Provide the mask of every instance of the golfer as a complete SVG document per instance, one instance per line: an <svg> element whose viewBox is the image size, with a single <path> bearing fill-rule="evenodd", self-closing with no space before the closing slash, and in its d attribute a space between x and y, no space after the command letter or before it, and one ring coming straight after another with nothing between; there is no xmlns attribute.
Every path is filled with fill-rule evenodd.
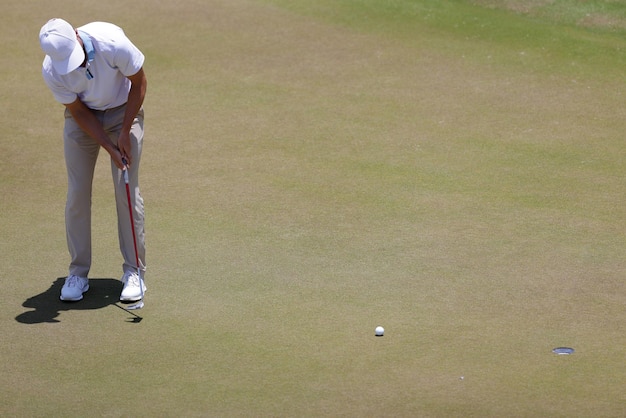
<svg viewBox="0 0 626 418"><path fill-rule="evenodd" d="M117 211L120 250L124 261L122 281L124 285L120 298L123 302L141 300L145 269L144 206L139 187L138 177L143 139L143 102L148 84L143 69L144 55L126 36L122 29L110 23L96 22L75 29L65 20L56 18L49 21L42 27L39 36L41 47L46 55L43 61L42 76L56 100L65 106L64 141L64 153L68 178L68 189L65 213L67 242L70 255L69 274L61 291L60 299L66 301L78 301L89 288L88 279L92 259L91 238L91 204L93 175L100 148L104 149L110 156ZM139 266L136 262L133 232L131 225L123 170L128 170Z"/></svg>

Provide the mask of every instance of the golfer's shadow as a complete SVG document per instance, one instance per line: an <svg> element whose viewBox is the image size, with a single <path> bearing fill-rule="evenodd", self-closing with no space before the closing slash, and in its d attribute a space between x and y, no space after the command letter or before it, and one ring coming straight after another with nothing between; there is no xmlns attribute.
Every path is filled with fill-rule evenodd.
<svg viewBox="0 0 626 418"><path fill-rule="evenodd" d="M64 302L60 300L60 292L65 281L65 277L61 277L56 279L47 290L37 295L28 298L21 306L34 309L20 314L16 317L16 321L26 324L51 323L61 322L57 318L62 311L77 310L88 310L101 309L110 305L114 305L121 309L125 310L122 306L118 305L119 295L122 289L122 284L119 280L107 278L89 279L89 289L84 295L82 300L75 302ZM133 316L129 322L137 322L142 321L140 317L131 312L127 312Z"/></svg>

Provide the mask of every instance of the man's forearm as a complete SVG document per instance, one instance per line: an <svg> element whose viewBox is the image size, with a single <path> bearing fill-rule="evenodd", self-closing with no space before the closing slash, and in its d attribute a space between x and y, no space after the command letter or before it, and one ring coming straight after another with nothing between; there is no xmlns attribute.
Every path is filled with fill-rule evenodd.
<svg viewBox="0 0 626 418"><path fill-rule="evenodd" d="M67 106L74 119L81 128L101 146L110 153L118 148L116 146L111 140L104 130L102 125L92 112L81 102L77 100L77 102Z"/></svg>
<svg viewBox="0 0 626 418"><path fill-rule="evenodd" d="M134 120L142 106L147 89L147 80L142 68L138 73L128 78L131 80L131 87L126 105L125 115L122 126L122 130L125 132L130 132Z"/></svg>

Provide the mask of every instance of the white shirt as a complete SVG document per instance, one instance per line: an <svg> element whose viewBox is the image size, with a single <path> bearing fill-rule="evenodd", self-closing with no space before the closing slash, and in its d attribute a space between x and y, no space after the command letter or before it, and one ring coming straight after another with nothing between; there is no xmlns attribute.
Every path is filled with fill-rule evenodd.
<svg viewBox="0 0 626 418"><path fill-rule="evenodd" d="M42 72L44 80L52 92L55 99L62 104L72 104L78 97L89 109L102 110L113 108L122 105L127 102L131 84L127 77L135 74L142 68L144 61L144 55L126 36L121 28L110 23L93 22L77 29L87 34L91 39L95 51L94 60L86 67L80 67L66 75L59 75L51 65L51 60L49 56L44 57ZM93 76L92 80L88 79L86 74L87 68Z"/></svg>

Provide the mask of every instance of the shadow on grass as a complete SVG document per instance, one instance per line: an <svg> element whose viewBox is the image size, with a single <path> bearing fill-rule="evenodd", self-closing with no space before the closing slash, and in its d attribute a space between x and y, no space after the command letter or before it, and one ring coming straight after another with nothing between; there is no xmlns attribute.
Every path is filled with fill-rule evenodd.
<svg viewBox="0 0 626 418"><path fill-rule="evenodd" d="M25 324L52 323L56 323L60 322L57 318L62 311L77 310L88 310L101 309L106 307L112 305L126 312L132 316L126 322L139 323L143 318L128 310L119 304L119 295L122 289L122 284L119 280L107 278L89 279L89 289L84 295L82 300L75 302L64 302L59 299L61 289L65 281L65 277L60 277L53 282L50 288L43 292L27 299L21 306L34 309L20 314L15 318L17 322Z"/></svg>

